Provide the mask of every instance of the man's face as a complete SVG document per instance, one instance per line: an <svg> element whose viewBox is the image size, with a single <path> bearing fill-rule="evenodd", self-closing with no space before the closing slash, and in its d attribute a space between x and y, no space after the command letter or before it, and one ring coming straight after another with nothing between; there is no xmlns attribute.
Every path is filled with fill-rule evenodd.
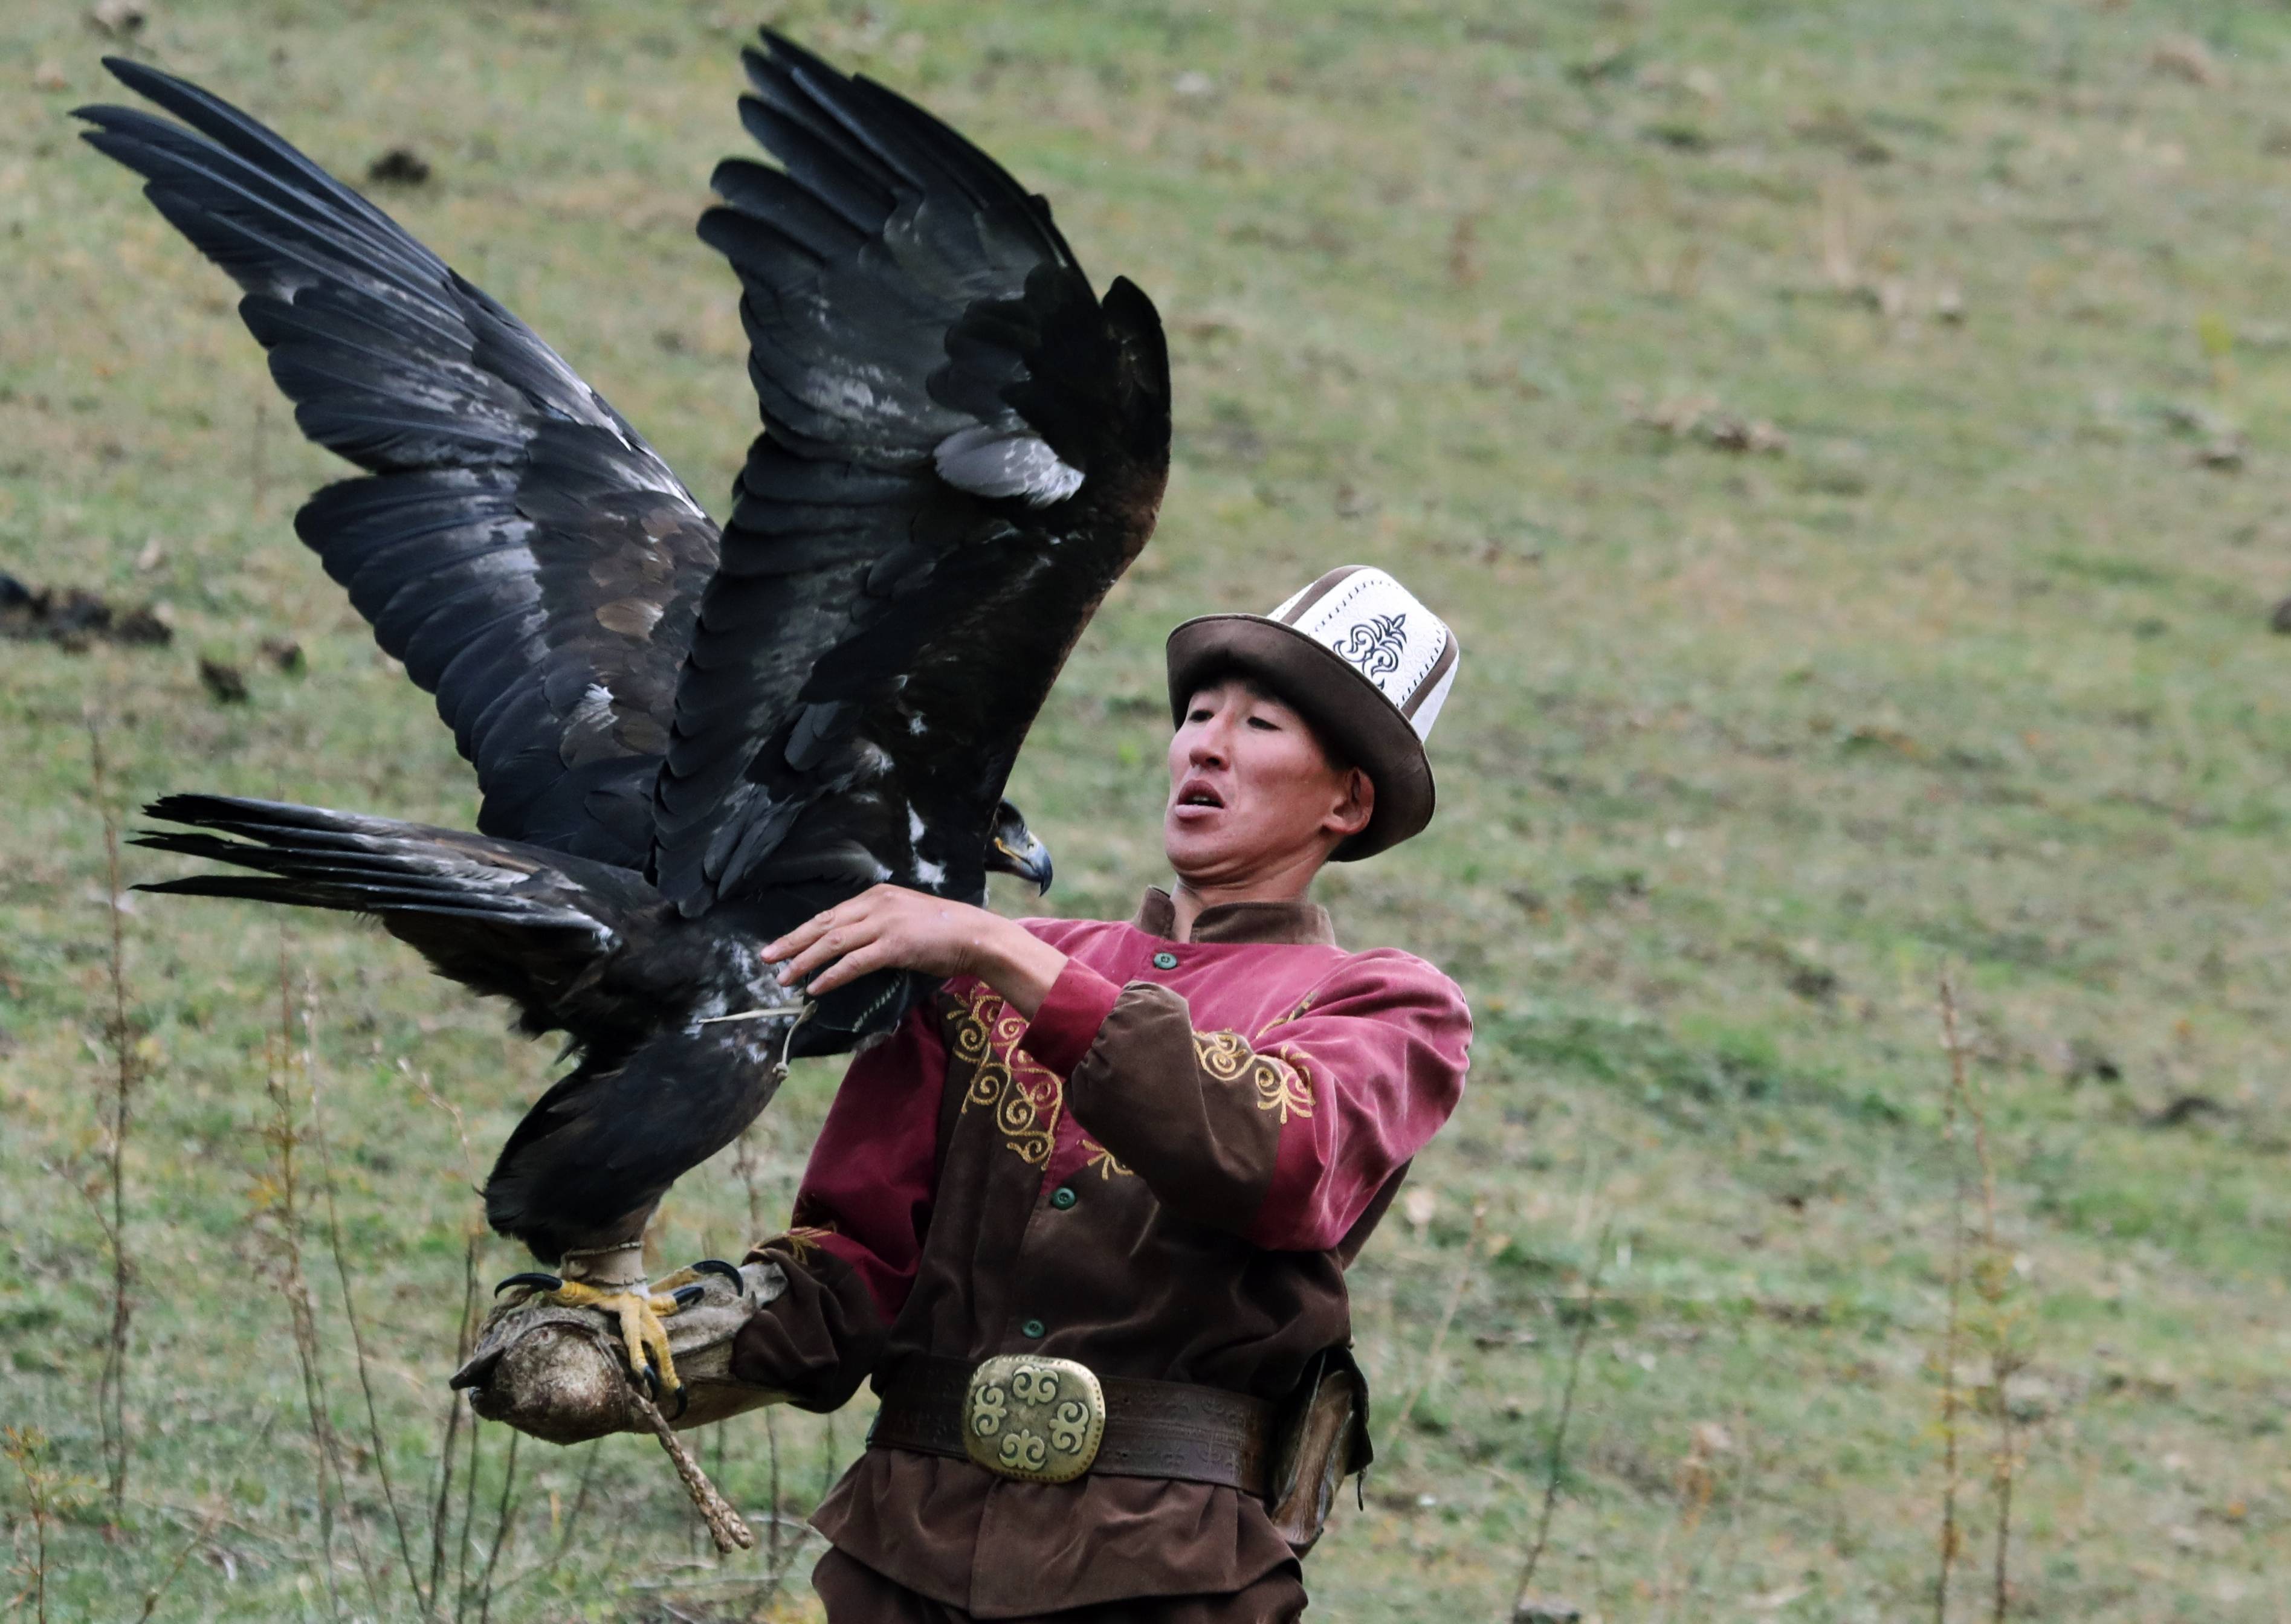
<svg viewBox="0 0 2291 1624"><path fill-rule="evenodd" d="M1270 876L1302 861L1317 866L1337 842L1366 825L1374 794L1364 774L1332 762L1306 723L1293 709L1242 678L1232 678L1204 687L1193 695L1168 749L1170 791L1165 812L1165 852L1177 875L1192 884L1234 884Z"/></svg>

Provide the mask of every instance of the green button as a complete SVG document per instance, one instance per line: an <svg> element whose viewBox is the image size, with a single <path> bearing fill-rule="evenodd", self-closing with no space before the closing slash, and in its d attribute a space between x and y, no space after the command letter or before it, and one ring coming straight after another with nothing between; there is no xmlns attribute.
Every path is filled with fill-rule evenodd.
<svg viewBox="0 0 2291 1624"><path fill-rule="evenodd" d="M1041 1320L1030 1318L1023 1323L1020 1328L1021 1334L1031 1340L1039 1340L1046 1334L1046 1326Z"/></svg>
<svg viewBox="0 0 2291 1624"><path fill-rule="evenodd" d="M1077 1192L1070 1187L1060 1187L1050 1196L1050 1205L1061 1211L1069 1209L1075 1205L1078 1199Z"/></svg>
<svg viewBox="0 0 2291 1624"><path fill-rule="evenodd" d="M1155 968L1166 971L1176 968L1178 963L1178 956L1173 953L1165 950L1156 953L1154 956L1152 962Z"/></svg>

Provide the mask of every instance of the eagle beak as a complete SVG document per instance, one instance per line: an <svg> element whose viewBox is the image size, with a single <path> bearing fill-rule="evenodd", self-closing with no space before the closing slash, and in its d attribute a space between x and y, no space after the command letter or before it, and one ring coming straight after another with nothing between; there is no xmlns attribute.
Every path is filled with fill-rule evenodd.
<svg viewBox="0 0 2291 1624"><path fill-rule="evenodd" d="M1038 895L1047 893L1051 885L1053 871L1051 855L1046 844L1031 835L1024 848L1015 848L998 836L993 842L995 848L1009 862L1009 871L1020 877L1035 883Z"/></svg>

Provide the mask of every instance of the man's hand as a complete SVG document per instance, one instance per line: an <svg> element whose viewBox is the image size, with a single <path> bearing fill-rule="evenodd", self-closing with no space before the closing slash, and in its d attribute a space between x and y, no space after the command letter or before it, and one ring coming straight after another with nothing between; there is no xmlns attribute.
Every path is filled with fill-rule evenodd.
<svg viewBox="0 0 2291 1624"><path fill-rule="evenodd" d="M1066 956L1009 920L986 910L893 884L879 884L850 900L824 911L764 949L768 960L785 960L777 980L784 987L809 976L807 990L816 997L878 969L900 969L943 978L973 974L994 988L1014 1008L1031 1020L1066 964Z"/></svg>

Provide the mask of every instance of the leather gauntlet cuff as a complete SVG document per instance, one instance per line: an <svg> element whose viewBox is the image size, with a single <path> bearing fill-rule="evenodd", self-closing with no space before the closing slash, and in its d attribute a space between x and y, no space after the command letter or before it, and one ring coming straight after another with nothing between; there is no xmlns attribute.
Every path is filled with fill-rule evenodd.
<svg viewBox="0 0 2291 1624"><path fill-rule="evenodd" d="M485 1321L471 1355L450 1380L452 1388L469 1390L473 1412L550 1442L567 1445L615 1432L647 1432L650 1428L636 1405L612 1317L598 1309L522 1301L498 1304ZM736 1381L731 1369L733 1342L740 1329L786 1290L785 1275L775 1262L753 1260L742 1265L739 1290L719 1275L703 1276L703 1296L664 1319L670 1350L689 1400L672 1424L680 1430L703 1426L785 1397L779 1391Z"/></svg>

